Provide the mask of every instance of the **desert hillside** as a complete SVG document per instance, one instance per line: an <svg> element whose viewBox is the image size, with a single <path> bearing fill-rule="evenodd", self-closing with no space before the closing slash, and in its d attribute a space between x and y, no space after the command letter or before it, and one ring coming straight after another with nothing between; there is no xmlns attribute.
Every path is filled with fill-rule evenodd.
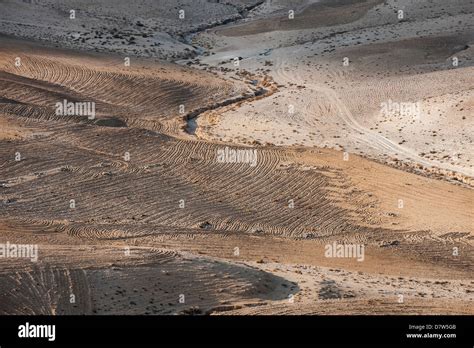
<svg viewBox="0 0 474 348"><path fill-rule="evenodd" d="M288 314L474 314L474 194L473 190L474 18L471 0L340 0L136 1L0 1L0 314ZM37 246L37 257L20 257L10 246Z"/></svg>

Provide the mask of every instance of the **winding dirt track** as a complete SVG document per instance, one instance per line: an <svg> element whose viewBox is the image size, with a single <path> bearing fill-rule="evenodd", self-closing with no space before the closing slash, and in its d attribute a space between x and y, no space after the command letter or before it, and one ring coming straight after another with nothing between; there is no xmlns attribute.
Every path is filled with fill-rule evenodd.
<svg viewBox="0 0 474 348"><path fill-rule="evenodd" d="M196 314L407 313L472 313L473 283L472 190L396 170L357 157L346 163L337 151L257 146L258 162L256 168L244 163L218 163L216 152L226 146L243 149L229 144L197 141L182 133L183 117L178 111L182 103L188 111L241 95L249 90L244 82L231 83L213 75L173 65L141 62L128 69L123 67L120 58L61 51L5 39L0 52L0 119L6 126L0 137L0 229L2 241L39 244L40 261L0 259L0 314L119 314ZM325 258L323 246L334 241L366 244L365 261ZM97 118L55 115L54 104L60 100L96 102ZM407 203L407 209L396 209L401 194ZM374 137L380 147L393 146L378 137ZM23 57L20 69L12 64L17 56ZM341 106L336 95L327 94L335 104ZM340 109L350 123L350 111ZM453 246L459 249L459 256L452 255ZM21 153L21 161L14 160L16 152ZM407 301L398 303L400 293Z"/></svg>
<svg viewBox="0 0 474 348"><path fill-rule="evenodd" d="M440 1L432 1L406 2L406 9L411 20L397 21L391 12L398 5L396 1L386 1L382 4L369 1L322 1L305 7L290 21L283 10L272 17L254 20L222 28L201 35L201 42L216 42L212 56L203 58L203 62L211 65L224 64L228 57L236 56L243 57L242 68L252 71L266 71L282 87L274 97L202 122L206 126L198 135L207 140L223 139L249 145L254 140L268 144L330 147L356 153L391 165L427 175L472 184L472 117L473 86L472 61L472 25L472 14L466 1L451 3L448 10ZM419 106L418 115L385 115L380 106L390 100L402 100ZM349 23L342 24L334 21L319 23L314 19L336 10L343 18L350 18ZM357 14L359 5L370 7L359 13L362 17L356 20L342 10L346 8ZM460 56L465 64L453 67L451 60ZM342 57L350 58L350 65L342 66ZM293 112L286 111L289 104L295 108ZM311 7L317 9L313 14Z"/></svg>
<svg viewBox="0 0 474 348"><path fill-rule="evenodd" d="M335 110L335 114L340 118L342 122L357 134L357 139L382 153L396 156L400 156L404 160L410 160L418 164L428 167L435 165L440 168L461 173L467 177L472 176L473 172L471 169L456 166L438 161L427 160L419 155L414 151L402 146L382 135L363 126L353 117L352 113L334 90L330 88L314 84L306 84L305 86L317 95L322 95ZM281 63L277 62L276 77L280 77L283 83L292 83L297 84L304 79L299 75L297 70L292 72L292 74L287 74L288 64L288 59Z"/></svg>

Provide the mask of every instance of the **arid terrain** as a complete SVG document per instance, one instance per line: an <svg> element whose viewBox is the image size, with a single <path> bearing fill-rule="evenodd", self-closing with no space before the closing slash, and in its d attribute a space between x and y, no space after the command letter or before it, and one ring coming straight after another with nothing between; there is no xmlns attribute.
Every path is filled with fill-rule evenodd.
<svg viewBox="0 0 474 348"><path fill-rule="evenodd" d="M0 0L0 245L37 245L37 259L7 255L0 248L0 314L219 314L234 315L287 314L474 314L474 4L472 0L237 0L233 1L179 0L102 1ZM58 112L57 102L94 104L94 114ZM327 255L327 248L334 245L362 247L362 255ZM244 157L227 157L227 153L243 153Z"/></svg>

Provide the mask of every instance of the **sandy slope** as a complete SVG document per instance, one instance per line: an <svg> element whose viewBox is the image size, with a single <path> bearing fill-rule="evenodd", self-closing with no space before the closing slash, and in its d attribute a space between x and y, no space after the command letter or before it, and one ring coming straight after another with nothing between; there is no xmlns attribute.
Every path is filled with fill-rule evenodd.
<svg viewBox="0 0 474 348"><path fill-rule="evenodd" d="M203 138L246 143L256 141L278 145L326 146L364 155L399 166L406 166L431 172L447 174L467 183L473 175L472 145L473 141L472 126L473 79L472 18L467 1L458 1L440 14L444 2L389 2L379 5L367 0L362 11L360 3L342 5L352 9L347 16L348 23L318 21L313 12L317 10L321 17L329 16L334 7L320 3L307 6L292 21L284 17L257 20L227 29L218 29L200 37L200 41L212 40L215 54L201 60L202 64L219 65L234 56L242 57L239 68L254 71L263 70L282 86L279 92L267 98L214 118L200 119L201 130L198 134ZM381 105L389 102L420 103L419 114L384 114ZM403 8L406 19L398 22L396 8ZM452 57L458 58L458 66L452 67ZM343 66L343 57L349 58L349 66ZM340 18L345 19L344 12L338 12ZM358 20L351 17L360 11ZM232 68L231 62L222 65Z"/></svg>
<svg viewBox="0 0 474 348"><path fill-rule="evenodd" d="M98 2L82 0L54 1L56 0L26 1L0 1L0 32L9 35L38 40L46 41L59 47L80 48L96 51L116 52L132 56L143 56L165 58L175 58L196 55L197 48L186 43L183 36L191 32L219 24L221 22L242 17L244 11L256 5L258 0L236 0L219 2L209 2L205 0L139 0L132 4L123 1L105 0ZM70 11L75 11L72 19ZM179 16L183 10L183 19Z"/></svg>
<svg viewBox="0 0 474 348"><path fill-rule="evenodd" d="M1 37L0 54L0 242L39 244L39 261L0 258L0 313L15 314L300 314L473 313L473 246L474 196L472 188L411 173L409 162L442 168L468 183L471 130L466 125L471 121L471 66L466 59L454 70L439 62L463 45L471 28L462 24L470 15L460 0L439 13L439 2L431 2L430 12L408 1L402 2L435 37L444 25L458 23L464 34L454 37L455 27L444 33L443 47L436 46L436 39L395 39L388 34L395 28L411 33L417 21L393 22L386 7L340 0L335 4L295 1L297 15L306 13L293 31L283 20L284 31L275 32L272 22L286 11L280 0L257 7L245 21L195 36L194 41L212 48L207 55L185 62L193 67L134 58L131 67L123 66L123 56L47 48L42 45ZM418 123L382 119L374 105L400 91L421 100L430 107ZM97 118L55 115L54 104L62 99L96 102ZM325 257L325 245L335 242L364 244L365 260ZM257 149L258 159L256 167L243 163L219 163L216 154L226 146L235 149ZM335 28L319 28L309 21L322 13L329 16L342 5L345 14ZM435 142L425 146L459 152L458 159L443 159L441 155L421 156L427 138ZM374 31L366 26L375 22L378 43L341 44ZM184 133L185 118L199 111L197 137ZM395 40L410 55L404 63L402 54L391 58L389 51ZM363 157L375 157L381 162L396 155L401 161L398 169ZM350 32L317 41L318 36L342 26ZM338 67L341 56L347 54L360 67ZM236 55L242 57L240 73L225 61ZM347 162L340 151L321 148L339 146L350 152ZM398 144L396 128L404 126L404 144ZM269 90L268 95L250 98L260 87ZM439 132L437 137L424 134L432 125ZM419 45L429 48L430 56L426 61ZM223 106L223 100L249 99ZM288 114L287 104L294 103L296 112ZM383 69L373 69L373 62L388 65ZM22 57L22 67L14 66L15 57ZM15 152L21 153L22 161L15 161ZM69 207L70 199L75 199L75 209ZM185 114L178 112L184 102Z"/></svg>

